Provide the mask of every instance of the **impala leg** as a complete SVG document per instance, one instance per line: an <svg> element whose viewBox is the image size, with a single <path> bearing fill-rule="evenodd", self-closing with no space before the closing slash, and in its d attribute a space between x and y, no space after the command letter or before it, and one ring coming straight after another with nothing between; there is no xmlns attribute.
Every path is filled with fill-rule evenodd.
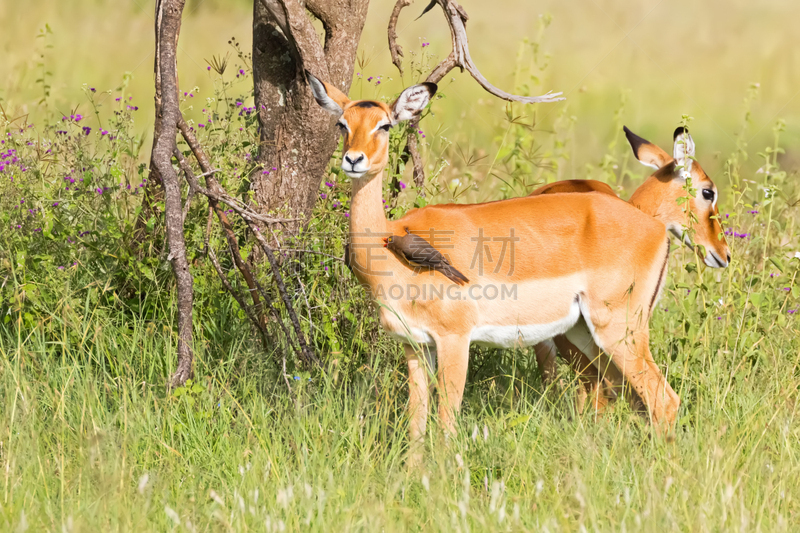
<svg viewBox="0 0 800 533"><path fill-rule="evenodd" d="M653 359L649 346L649 333L646 328L627 332L624 328L605 328L596 332L605 350L610 356L614 366L620 373L626 384L630 386L637 399L643 403L649 414L651 421L659 433L668 434L674 425L681 400L666 380Z"/></svg>
<svg viewBox="0 0 800 533"><path fill-rule="evenodd" d="M403 344L409 372L409 444L412 451L412 462L417 462L421 457L421 447L426 429L429 396L428 381L428 371L424 359L411 345Z"/></svg>
<svg viewBox="0 0 800 533"><path fill-rule="evenodd" d="M604 393L603 386L604 376L599 372L595 363L599 354L599 350L594 342L589 342L580 348L568 340L566 336L560 335L553 339L561 357L566 360L577 374L579 385L576 401L577 410L582 413L588 402L597 414L604 411L610 399Z"/></svg>
<svg viewBox="0 0 800 533"><path fill-rule="evenodd" d="M456 431L456 425L455 418L460 408L463 396L467 374L469 354L469 337L465 335L450 335L437 339L439 414L445 432L450 435L454 435Z"/></svg>
<svg viewBox="0 0 800 533"><path fill-rule="evenodd" d="M424 357L424 361L426 364L428 383L428 387L429 395L433 394L436 384L435 376L437 367L437 350L435 345L424 345L422 346Z"/></svg>
<svg viewBox="0 0 800 533"><path fill-rule="evenodd" d="M546 387L552 384L557 372L556 359L556 346L551 339L537 344L534 347L537 364L543 383Z"/></svg>

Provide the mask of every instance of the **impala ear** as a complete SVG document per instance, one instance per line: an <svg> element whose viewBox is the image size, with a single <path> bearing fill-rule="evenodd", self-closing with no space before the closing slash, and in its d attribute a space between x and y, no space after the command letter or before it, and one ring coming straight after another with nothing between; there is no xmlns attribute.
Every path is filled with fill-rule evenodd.
<svg viewBox="0 0 800 533"><path fill-rule="evenodd" d="M674 157L677 171L684 180L691 174L693 160L695 156L695 144L688 131L685 127L681 126L674 131Z"/></svg>
<svg viewBox="0 0 800 533"><path fill-rule="evenodd" d="M342 115L344 107L350 102L349 98L342 92L332 85L321 81L306 70L305 74L313 95L316 100L321 107L330 113L338 117Z"/></svg>
<svg viewBox="0 0 800 533"><path fill-rule="evenodd" d="M410 87L404 90L392 105L393 119L394 122L407 121L419 115L428 104L437 91L437 84L426 82L421 84Z"/></svg>
<svg viewBox="0 0 800 533"><path fill-rule="evenodd" d="M642 164L657 170L661 168L671 161L669 154L659 147L642 138L635 134L625 126L623 127L626 137L633 151L634 155Z"/></svg>

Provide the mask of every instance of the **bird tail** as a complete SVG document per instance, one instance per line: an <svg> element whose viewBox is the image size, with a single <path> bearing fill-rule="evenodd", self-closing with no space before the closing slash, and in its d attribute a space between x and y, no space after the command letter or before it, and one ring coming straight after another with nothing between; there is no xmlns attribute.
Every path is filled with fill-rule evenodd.
<svg viewBox="0 0 800 533"><path fill-rule="evenodd" d="M469 279L465 276L459 271L455 268L449 265L445 273L445 274L450 280L459 285L463 285L469 283Z"/></svg>

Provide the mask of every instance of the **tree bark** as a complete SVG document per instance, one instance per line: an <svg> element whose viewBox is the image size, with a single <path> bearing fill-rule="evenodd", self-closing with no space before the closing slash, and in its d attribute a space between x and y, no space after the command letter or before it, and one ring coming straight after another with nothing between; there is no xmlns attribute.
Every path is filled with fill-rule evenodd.
<svg viewBox="0 0 800 533"><path fill-rule="evenodd" d="M185 246L180 180L171 162L176 140L181 113L179 109L176 50L185 0L158 0L157 7L157 52L159 56L157 63L160 75L155 78L161 84L161 128L155 131L154 147L151 158L151 168L155 168L161 179L165 201L165 219L169 256L176 281L178 316L177 368L171 379L172 386L180 386L193 375L193 335L192 326L193 280L187 259Z"/></svg>
<svg viewBox="0 0 800 533"><path fill-rule="evenodd" d="M358 44L367 14L368 0L307 0L305 7L322 22L325 30L324 47L302 5L298 0L254 0L253 41L253 62L255 97L260 127L260 141L257 160L265 169L253 176L251 188L258 212L301 219L287 227L291 233L307 221L318 196L319 185L339 140L334 118L319 108L305 82L304 70L308 69L346 93L350 90Z"/></svg>

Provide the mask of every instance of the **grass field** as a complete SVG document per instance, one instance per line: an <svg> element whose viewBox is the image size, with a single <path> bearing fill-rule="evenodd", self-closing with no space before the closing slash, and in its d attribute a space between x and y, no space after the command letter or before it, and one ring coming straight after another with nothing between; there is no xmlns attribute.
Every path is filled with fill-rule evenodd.
<svg viewBox="0 0 800 533"><path fill-rule="evenodd" d="M571 177L604 179L627 197L648 173L631 158L620 129L623 124L667 149L682 115L689 115L700 162L716 182L733 261L727 270L704 269L686 248L673 248L668 283L651 324L651 350L682 401L674 442L654 437L644 420L621 403L601 418L574 411L574 376L564 367L557 385L543 387L532 351L474 349L458 436L446 443L432 418L421 467L407 467L405 367L400 346L379 330L375 310L340 261L304 262L295 305L327 371L306 373L289 360L288 387L280 363L288 348L277 342L267 354L201 254L206 209L197 200L186 220L196 286L196 381L171 392L164 386L175 364L174 291L165 254L141 260L128 247L151 126L152 6L147 1L44 1L0 3L0 102L10 119L26 112L32 128L0 123L0 531L796 531L800 526L800 294L799 179L800 161L800 39L790 23L800 17L800 5L790 0L681 2L465 2L475 61L498 86L539 95L550 88L567 92L567 103L528 109L494 102L463 74L442 83L443 95L423 122L426 164L434 201L472 201L522 195L540 182ZM196 119L221 82L206 72L204 59L227 52L232 35L249 50L250 3L194 0L188 3L181 43L181 85L198 93L184 110ZM384 32L392 1L372 3L353 95L390 96L404 85L389 62ZM317 208L305 246L340 256L347 220L340 205L350 186L340 177ZM450 41L437 11L413 23L424 2L417 2L400 21L401 38L423 63L447 54ZM224 150L208 131L202 137L232 191L239 183L233 170L245 164L247 131ZM402 194L393 215L408 208L412 191ZM233 87L246 96L252 88L249 76ZM62 114L82 113L82 120L60 121ZM219 127L241 119L222 116ZM53 32L36 38L47 22ZM365 79L381 75L380 88ZM133 76L120 91L125 71Z"/></svg>

